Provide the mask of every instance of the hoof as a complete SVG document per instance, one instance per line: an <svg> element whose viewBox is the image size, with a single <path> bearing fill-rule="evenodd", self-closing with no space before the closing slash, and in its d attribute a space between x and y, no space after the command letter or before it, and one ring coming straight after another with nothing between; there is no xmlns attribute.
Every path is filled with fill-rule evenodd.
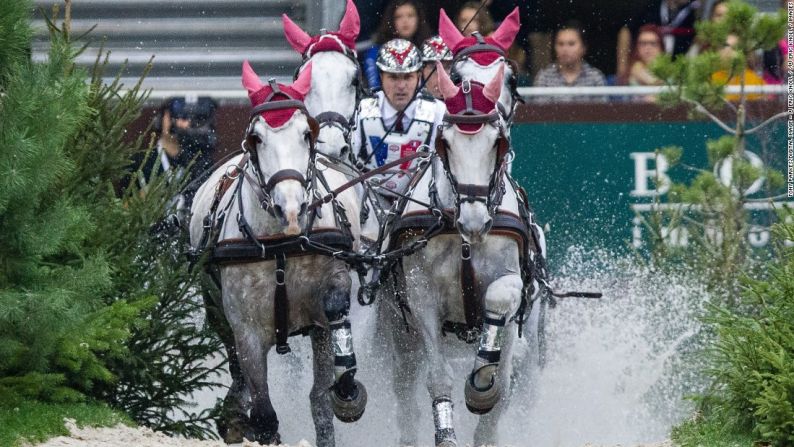
<svg viewBox="0 0 794 447"><path fill-rule="evenodd" d="M235 416L218 420L216 424L219 434L226 444L231 444L242 443L247 434L250 438L254 437L250 428L248 418L246 415L235 415Z"/></svg>
<svg viewBox="0 0 794 447"><path fill-rule="evenodd" d="M499 385L496 381L496 371L499 364L487 364L470 374L466 380L464 392L466 405L470 412L480 415L488 413L498 402L501 396L501 390ZM490 374L490 384L483 388L477 387L474 382L475 376L478 375L486 375Z"/></svg>
<svg viewBox="0 0 794 447"><path fill-rule="evenodd" d="M457 441L453 440L444 440L439 443L436 444L436 447L458 447Z"/></svg>
<svg viewBox="0 0 794 447"><path fill-rule="evenodd" d="M271 434L265 433L256 435L254 441L264 446L275 445L281 445L281 440L280 436L278 432Z"/></svg>
<svg viewBox="0 0 794 447"><path fill-rule="evenodd" d="M347 399L341 398L333 389L330 394L332 406L334 414L340 421L348 423L354 422L360 419L365 410L367 402L367 392L365 386L356 380L354 381L356 390L352 399Z"/></svg>

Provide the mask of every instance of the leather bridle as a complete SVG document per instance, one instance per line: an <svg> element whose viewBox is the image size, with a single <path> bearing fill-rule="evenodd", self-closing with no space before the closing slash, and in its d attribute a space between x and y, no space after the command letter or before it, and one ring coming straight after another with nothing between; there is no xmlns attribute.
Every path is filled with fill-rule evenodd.
<svg viewBox="0 0 794 447"><path fill-rule="evenodd" d="M362 70L355 51L347 47L338 37L333 34L327 33L326 29L321 29L319 39L333 39L338 45L341 53L353 63L356 71L350 84L355 88L356 95L355 104L358 104L362 98L370 96L370 93L364 84ZM335 127L341 131L349 148L350 146L350 136L353 125L352 121L353 117L347 117L335 111L324 111L314 117L319 125L320 129L327 127ZM301 63L296 69L294 73L293 79L296 79L303 68L311 59L317 53L313 53L314 43L302 55L303 59Z"/></svg>
<svg viewBox="0 0 794 447"><path fill-rule="evenodd" d="M506 110L502 104L497 101L497 107L505 122L512 123L518 103L524 103L524 100L518 92L518 81L516 73L518 73L518 66L516 61L508 58L504 50L497 46L487 43L479 32L473 32L472 35L477 41L477 43L461 50L454 57L451 65L450 76L453 82L457 84L462 81L461 75L457 72L456 68L457 64L470 58L471 55L478 53L487 52L496 53L502 58L502 62L507 64L511 70L511 74L508 80L508 85L510 89L513 105L511 110Z"/></svg>
<svg viewBox="0 0 794 447"><path fill-rule="evenodd" d="M274 79L269 79L269 84L272 90L262 104L256 106L251 110L249 122L242 144L243 151L249 155L253 169L257 178L252 180L245 170L243 174L250 181L262 208L275 217L274 206L272 199L272 191L278 183L288 180L294 180L299 182L303 188L307 188L312 182L307 177L312 170L316 143L320 128L319 124L308 112L303 102L293 98L287 93L280 89ZM310 150L309 161L309 166L306 174L294 169L283 169L276 172L267 179L261 170L258 161L257 144L260 143L259 138L254 131L254 126L260 114L269 111L282 110L285 109L297 109L305 115L310 129L307 136ZM270 101L276 95L285 96L289 99Z"/></svg>
<svg viewBox="0 0 794 447"><path fill-rule="evenodd" d="M449 126L461 124L473 124L490 125L498 129L499 135L494 144L496 155L495 165L488 185L463 184L458 182L451 170L449 163L449 153L451 149L447 141L443 138L443 134L440 129L436 140L436 153L442 162L445 172L455 196L455 208L458 213L461 204L481 202L487 207L489 214L492 218L500 204L505 193L504 175L509 161L508 156L511 152L509 139L505 133L499 112L495 110L485 113L474 109L472 105L471 88L471 81L465 79L461 86L461 91L464 95L467 107L462 111L455 114L446 113L443 120L445 126Z"/></svg>

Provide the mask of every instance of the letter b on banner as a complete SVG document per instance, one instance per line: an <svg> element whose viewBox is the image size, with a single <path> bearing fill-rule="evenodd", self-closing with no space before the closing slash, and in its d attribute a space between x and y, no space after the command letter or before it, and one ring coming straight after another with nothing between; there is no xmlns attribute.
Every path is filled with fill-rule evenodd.
<svg viewBox="0 0 794 447"><path fill-rule="evenodd" d="M653 152L634 152L629 155L634 160L635 166L635 186L630 195L636 197L652 197L664 194L668 191L671 185L671 178L665 173L669 168L669 164L666 158L661 154L657 154ZM651 190L649 187L649 181L658 183ZM655 165L653 170L649 165L653 161Z"/></svg>

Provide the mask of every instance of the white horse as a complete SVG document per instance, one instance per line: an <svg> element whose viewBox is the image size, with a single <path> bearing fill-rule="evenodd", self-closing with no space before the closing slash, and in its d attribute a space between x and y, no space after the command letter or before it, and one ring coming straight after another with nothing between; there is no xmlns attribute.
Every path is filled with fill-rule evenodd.
<svg viewBox="0 0 794 447"><path fill-rule="evenodd" d="M433 223L443 213L447 218L447 231L429 238L426 247L402 259L404 278L393 274L391 286L396 288L396 300L385 291L379 309L379 324L393 336L395 389L399 403L399 422L402 444L415 445L418 410L414 395L419 365L428 367L427 386L433 405L436 446L458 446L453 425L452 393L454 378L448 355L455 337L443 337L443 332L451 331L474 342L473 334L480 333L472 369L464 381L467 408L481 416L475 434L475 445L497 443L497 423L508 402L506 390L509 383L515 326L509 323L519 309L526 282L522 265L528 247L522 221L514 188L504 178L506 145L503 119L495 109L505 74L502 67L486 86L465 80L462 88L455 85L439 65L439 84L449 111L437 147L437 156L408 194L415 200L433 205L436 213L429 213L423 205L408 201L396 226L403 231L392 231L391 249L428 237L418 219ZM474 107L464 110L467 101ZM468 303L461 295L472 297Z"/></svg>
<svg viewBox="0 0 794 447"><path fill-rule="evenodd" d="M513 43L520 28L519 10L517 6L492 34L487 37L465 37L441 8L439 19L439 34L453 53L454 59L451 72L461 79L469 79L485 84L495 77L497 72L502 66L505 71L504 84L499 99L499 111L510 125L518 101L514 94L514 86L515 67L507 60L507 52ZM507 131L509 136L509 125Z"/></svg>
<svg viewBox="0 0 794 447"><path fill-rule="evenodd" d="M345 158L349 152L349 141L350 121L354 112L360 92L360 68L356 59L355 44L360 28L360 19L356 8L352 0L347 0L346 10L340 22L339 30L335 32L324 31L318 35L312 36L306 33L284 13L282 20L285 37L291 47L303 57L303 62L296 72L299 73L311 62L315 73L323 73L312 78L312 87L304 101L307 109L319 122L320 128L317 149L321 153L337 158Z"/></svg>
<svg viewBox="0 0 794 447"><path fill-rule="evenodd" d="M361 69L356 57L355 45L360 29L360 18L353 0L347 0L345 12L340 22L338 32L323 31L320 35L309 35L289 18L286 14L282 15L282 20L285 37L291 47L303 57L303 61L296 73L300 73L308 64L312 65L314 72L323 74L312 78L312 87L305 99L306 108L317 120L320 126L317 151L330 157L333 169L342 169L349 178L356 177L360 174L349 161L353 160L350 144L351 121L358 102L365 93L362 84ZM380 211L363 184L357 184L354 189L360 199L358 208L362 210L361 223L362 237L371 241L377 239L380 223L374 214Z"/></svg>
<svg viewBox="0 0 794 447"><path fill-rule="evenodd" d="M354 378L356 365L348 314L351 283L347 264L312 248L313 235L338 236L324 242L327 246L350 235L353 249L358 242L351 237L359 233L357 201L351 190L339 194L335 201L313 208L309 206L315 187L321 196L329 192L316 177L323 176L331 189L345 182L345 177L333 171L320 172L313 168L317 124L307 113L301 101L310 90L312 70L309 64L291 86L275 84L263 85L246 60L243 66L243 81L254 106L246 138L248 151L214 172L198 191L193 203L190 227L191 244L195 251L211 248L210 262L218 264L224 314L232 330L243 376L251 395L250 424L254 433L245 434L263 444L279 443L278 420L269 396L267 380L267 352L276 344L280 353L288 352L287 335L306 330L311 335L314 367L314 383L310 395L317 445L334 446L333 415L346 422L357 420L364 412L367 390ZM350 233L344 234L346 220Z"/></svg>

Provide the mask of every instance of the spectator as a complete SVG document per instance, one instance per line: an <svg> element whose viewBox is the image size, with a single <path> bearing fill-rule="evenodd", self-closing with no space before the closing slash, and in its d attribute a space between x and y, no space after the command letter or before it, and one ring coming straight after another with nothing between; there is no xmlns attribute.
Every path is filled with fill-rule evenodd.
<svg viewBox="0 0 794 447"><path fill-rule="evenodd" d="M363 59L364 69L369 87L376 90L381 87L379 71L375 63L377 59L379 50L382 44L395 38L401 38L409 41L418 47L430 36L429 28L425 19L423 10L416 0L392 0L387 6L376 35L374 45L365 51Z"/></svg>
<svg viewBox="0 0 794 447"><path fill-rule="evenodd" d="M694 40L695 31L694 27L700 2L693 0L652 0L644 11L628 25L632 36L636 37L641 26L647 24L654 24L660 27L663 38L664 52L674 55L686 54ZM623 58L627 55L628 48L621 50Z"/></svg>
<svg viewBox="0 0 794 447"><path fill-rule="evenodd" d="M587 50L582 29L576 24L570 23L557 31L554 41L554 49L556 56L556 62L541 70L536 77L534 85L540 87L589 86L606 86L606 79L602 72L588 64L584 59ZM556 97L556 102L570 102L584 99L582 97L571 96ZM594 97L594 101L605 101L606 97ZM539 97L538 101L548 101L552 98Z"/></svg>
<svg viewBox="0 0 794 447"><path fill-rule="evenodd" d="M638 85L645 86L660 85L664 83L654 76L650 69L651 64L663 51L662 36L657 26L653 25L645 25L640 28L632 51L632 55L630 59L630 67L626 77L626 83L629 85Z"/></svg>
<svg viewBox="0 0 794 447"><path fill-rule="evenodd" d="M716 2L712 7L710 18L711 21L716 22L721 20L727 15L728 9L727 1L721 0Z"/></svg>
<svg viewBox="0 0 794 447"><path fill-rule="evenodd" d="M448 74L453 59L452 54L440 36L433 36L425 41L421 48L423 66L422 70L424 81L424 85L427 92L437 99L444 99L439 89L438 82L438 74L435 70L436 66L436 61L440 61L445 70Z"/></svg>
<svg viewBox="0 0 794 447"><path fill-rule="evenodd" d="M725 66L730 66L731 62L736 56L736 52L735 48L738 43L738 37L732 34L727 37L725 45L719 52L720 58ZM741 81L741 75L737 74L729 77L729 71L726 69L715 72L712 76L712 81L722 85L740 85ZM745 86L758 85L765 85L764 80L748 67L743 73ZM761 94L746 94L747 100L759 100L765 97ZM741 97L737 94L728 94L725 98L729 101L738 101Z"/></svg>
<svg viewBox="0 0 794 447"><path fill-rule="evenodd" d="M719 0L713 4L709 16L709 21L713 22L717 22L723 19L726 15L728 11L728 5L726 0ZM687 56L692 57L696 56L705 49L705 45L696 38L694 43L687 52Z"/></svg>
<svg viewBox="0 0 794 447"><path fill-rule="evenodd" d="M202 176L211 167L213 154L217 141L215 112L218 106L210 97L176 97L168 100L162 105L153 125L154 130L160 134L157 144L157 154L150 156L142 170L143 177L138 180L144 189L152 174L166 172L178 179L188 175L189 188L183 191L184 207L189 209L193 197L201 182L191 182Z"/></svg>
<svg viewBox="0 0 794 447"><path fill-rule="evenodd" d="M456 26L461 31L463 35L467 37L471 36L473 32L478 32L484 37L489 35L495 30L494 22L487 8L480 8L481 3L478 1L468 1L459 9L455 22Z"/></svg>
<svg viewBox="0 0 794 447"><path fill-rule="evenodd" d="M488 8L480 8L481 3L478 1L470 1L465 3L460 9L456 17L455 24L465 37L470 37L472 33L477 32L484 37L490 36L496 28L494 21ZM518 76L526 72L526 54L519 42L514 42L507 52L507 58L516 61L515 67L520 71L514 75Z"/></svg>
<svg viewBox="0 0 794 447"><path fill-rule="evenodd" d="M777 46L769 51L765 51L763 57L764 73L763 78L766 83L777 85L784 84L787 76L786 62L791 55L789 52L789 47L785 38L779 41Z"/></svg>

